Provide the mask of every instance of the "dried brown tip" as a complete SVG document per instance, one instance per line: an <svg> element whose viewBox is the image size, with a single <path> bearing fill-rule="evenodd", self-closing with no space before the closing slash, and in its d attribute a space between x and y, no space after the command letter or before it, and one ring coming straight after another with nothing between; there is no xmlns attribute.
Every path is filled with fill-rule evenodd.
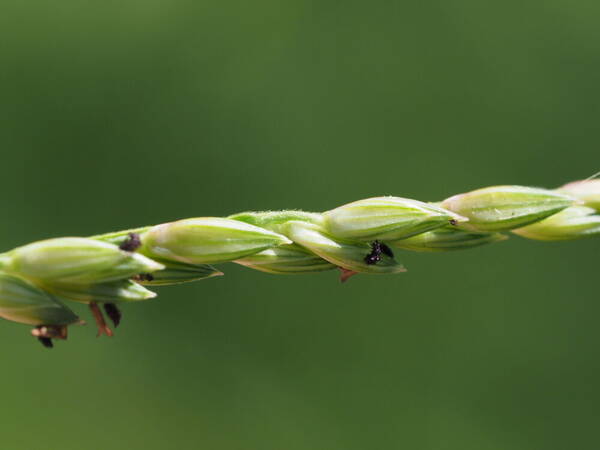
<svg viewBox="0 0 600 450"><path fill-rule="evenodd" d="M45 325L41 325L31 330L31 334L35 337L41 342L44 347L49 348L53 348L53 343L52 339L60 339L67 340L67 326Z"/></svg>
<svg viewBox="0 0 600 450"><path fill-rule="evenodd" d="M127 239L122 242L119 246L121 250L129 252L133 252L137 250L142 244L141 242L140 235L136 233L129 233Z"/></svg>
<svg viewBox="0 0 600 450"><path fill-rule="evenodd" d="M351 277L359 273L359 272L354 271L343 268L340 267L341 274L340 275L340 280L343 284L344 283Z"/></svg>
<svg viewBox="0 0 600 450"><path fill-rule="evenodd" d="M96 302L90 302L89 306L92 313L96 322L98 329L97 338L103 334L108 335L106 336L113 337L113 331L108 327L106 323L103 315L99 307Z"/></svg>
<svg viewBox="0 0 600 450"><path fill-rule="evenodd" d="M67 340L67 327L63 325L58 326L56 325L41 325L31 330L31 334L35 337L52 339L53 338Z"/></svg>
<svg viewBox="0 0 600 450"><path fill-rule="evenodd" d="M121 312L120 311L117 306L113 303L105 303L104 305L104 309L107 315L113 323L116 329L120 323L122 316Z"/></svg>

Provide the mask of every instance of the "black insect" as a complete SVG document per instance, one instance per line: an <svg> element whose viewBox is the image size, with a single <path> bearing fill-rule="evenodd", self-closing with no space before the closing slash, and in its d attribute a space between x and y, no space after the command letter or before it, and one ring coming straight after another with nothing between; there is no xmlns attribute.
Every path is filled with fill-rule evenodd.
<svg viewBox="0 0 600 450"><path fill-rule="evenodd" d="M364 261L365 259L366 264L371 265L375 264L381 260L381 255L383 254L391 258L395 257L392 250L385 244L376 240L371 243L371 252L365 256Z"/></svg>
<svg viewBox="0 0 600 450"><path fill-rule="evenodd" d="M133 252L137 250L142 244L139 234L135 233L129 233L127 239L122 242L119 246L121 250L129 252Z"/></svg>
<svg viewBox="0 0 600 450"><path fill-rule="evenodd" d="M104 303L104 308L107 315L111 320L116 328L119 324L121 320L122 315L120 311L117 306L113 303Z"/></svg>

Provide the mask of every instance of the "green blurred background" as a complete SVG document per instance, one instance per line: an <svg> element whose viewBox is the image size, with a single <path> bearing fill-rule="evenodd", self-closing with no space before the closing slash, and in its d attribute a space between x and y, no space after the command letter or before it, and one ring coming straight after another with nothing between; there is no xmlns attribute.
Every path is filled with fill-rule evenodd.
<svg viewBox="0 0 600 450"><path fill-rule="evenodd" d="M598 132L600 53L599 2L565 0L386 2L285 1L38 1L4 0L0 9L0 147L2 154L2 249L54 236L86 235L200 215L225 215L243 210L295 208L322 211L355 199L387 194L432 200L495 183L553 187L600 171ZM460 254L399 254L409 273L392 276L360 276L341 286L335 272L280 278L233 265L223 266L226 277L159 290L159 299L124 307L124 322L113 339L96 339L94 326L74 327L69 341L48 352L29 336L28 327L3 321L0 429L3 450L55 449L362 450L537 450L598 448L599 352L598 241L545 244L518 238ZM73 307L90 321L86 307Z"/></svg>

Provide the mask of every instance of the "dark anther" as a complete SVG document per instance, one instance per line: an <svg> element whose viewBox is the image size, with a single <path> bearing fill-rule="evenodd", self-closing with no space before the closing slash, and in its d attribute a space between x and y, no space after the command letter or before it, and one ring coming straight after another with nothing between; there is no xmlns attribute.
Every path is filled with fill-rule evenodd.
<svg viewBox="0 0 600 450"><path fill-rule="evenodd" d="M145 282L150 282L154 280L154 276L152 274L146 273L141 273L143 274L138 274L132 277L132 280L138 282L142 283Z"/></svg>
<svg viewBox="0 0 600 450"><path fill-rule="evenodd" d="M127 239L122 242L119 247L122 251L134 252L142 245L141 240L139 234L135 233L129 233Z"/></svg>
<svg viewBox="0 0 600 450"><path fill-rule="evenodd" d="M31 334L35 337L39 338L54 339L52 338L61 339L67 339L67 327L58 325L40 325L31 330Z"/></svg>
<svg viewBox="0 0 600 450"><path fill-rule="evenodd" d="M38 339L45 348L53 348L53 343L51 339L46 337L38 337Z"/></svg>
<svg viewBox="0 0 600 450"><path fill-rule="evenodd" d="M154 276L151 274L147 273L143 273L135 276L133 278L134 281L143 282L150 282L154 280Z"/></svg>
<svg viewBox="0 0 600 450"><path fill-rule="evenodd" d="M113 323L115 327L116 328L119 324L121 320L122 315L120 311L117 306L113 303L104 303L104 309L107 315Z"/></svg>
<svg viewBox="0 0 600 450"><path fill-rule="evenodd" d="M394 257L392 250L385 244L381 243L377 240L371 243L371 251L364 259L367 265L371 265L375 264L381 260L381 255L384 254L392 258Z"/></svg>
<svg viewBox="0 0 600 450"><path fill-rule="evenodd" d="M456 219L450 219L449 221L450 225L455 226L456 226L458 222L457 221Z"/></svg>

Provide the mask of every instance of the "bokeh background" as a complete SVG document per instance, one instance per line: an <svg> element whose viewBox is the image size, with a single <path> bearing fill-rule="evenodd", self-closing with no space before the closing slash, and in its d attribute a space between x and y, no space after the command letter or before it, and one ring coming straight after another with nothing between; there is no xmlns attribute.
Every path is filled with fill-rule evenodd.
<svg viewBox="0 0 600 450"><path fill-rule="evenodd" d="M4 249L47 237L92 234L194 216L225 215L244 210L296 208L319 211L368 196L390 194L431 201L487 185L514 184L554 187L599 171L598 133L600 54L599 2L562 0L387 2L274 0L204 2L179 0L59 1L4 0L0 9L0 131L2 214L0 233ZM2 353L0 427L2 447L9 450L55 449L359 450L382 449L441 450L542 450L598 447L598 404L600 400L598 241L545 244L518 238L460 254L399 254L410 272L394 276L360 276L341 286L335 272L280 278L233 265L222 266L227 276L188 285L159 289L159 299L124 307L124 322L113 339L96 339L94 325L72 329L70 340L48 352L29 336L29 328L3 321L0 327ZM89 321L85 306L73 305Z"/></svg>

